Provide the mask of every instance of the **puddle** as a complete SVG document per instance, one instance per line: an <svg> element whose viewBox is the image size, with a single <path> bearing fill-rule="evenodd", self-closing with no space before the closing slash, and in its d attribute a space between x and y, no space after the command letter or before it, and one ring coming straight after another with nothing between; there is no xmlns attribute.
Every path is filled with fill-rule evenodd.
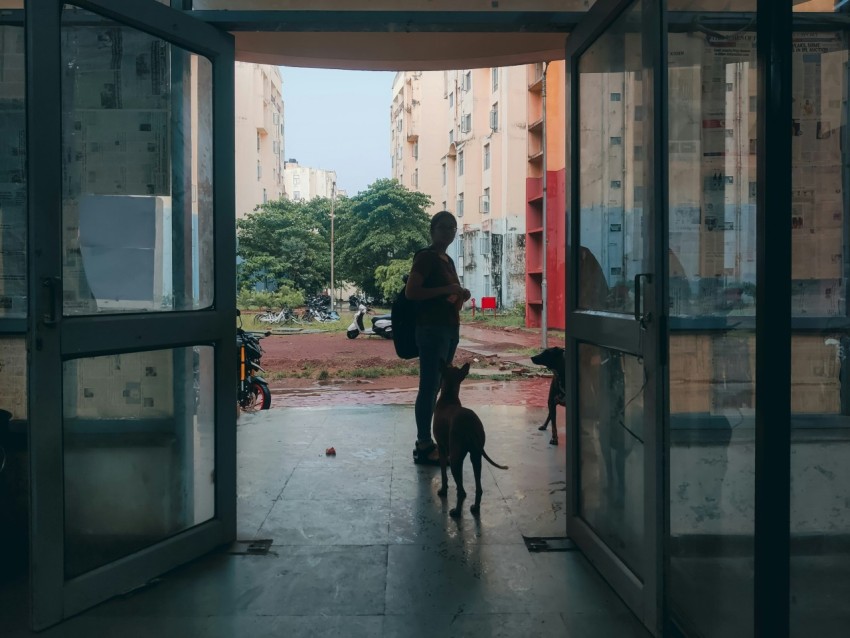
<svg viewBox="0 0 850 638"><path fill-rule="evenodd" d="M415 378L410 378L410 387L381 387L383 383L373 383L365 382L353 387L349 383L342 386L328 385L296 388L276 387L272 388L272 400L271 407L301 407L338 405L353 406L369 405L414 404L417 391ZM539 407L546 407L550 378L541 377L537 378L505 381L484 380L478 381L466 381L461 388L461 399L464 405L471 406L480 405L509 405Z"/></svg>

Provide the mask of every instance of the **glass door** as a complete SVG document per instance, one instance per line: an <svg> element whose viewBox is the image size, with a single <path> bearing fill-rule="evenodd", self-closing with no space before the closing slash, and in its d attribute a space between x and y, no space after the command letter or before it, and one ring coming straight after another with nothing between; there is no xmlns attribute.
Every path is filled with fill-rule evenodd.
<svg viewBox="0 0 850 638"><path fill-rule="evenodd" d="M29 214L30 218L30 314L31 590L33 628L44 628L229 541L235 537L235 289L233 49L232 37L153 0L32 1L27 4Z"/></svg>
<svg viewBox="0 0 850 638"><path fill-rule="evenodd" d="M570 219L567 339L568 369L571 375L570 428L572 481L567 532L649 629L659 634L660 612L662 466L660 454L663 409L661 337L665 311L662 290L665 279L660 223L664 182L659 170L662 159L660 112L661 13L656 0L599 0L567 41L569 77Z"/></svg>

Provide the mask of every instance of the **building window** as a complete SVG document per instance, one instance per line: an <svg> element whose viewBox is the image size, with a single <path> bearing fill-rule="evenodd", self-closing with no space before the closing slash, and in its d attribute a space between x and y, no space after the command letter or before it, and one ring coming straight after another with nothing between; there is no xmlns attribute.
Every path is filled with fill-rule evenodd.
<svg viewBox="0 0 850 638"><path fill-rule="evenodd" d="M458 175L461 176L464 174L464 152L461 150L458 154L457 164L458 170Z"/></svg>
<svg viewBox="0 0 850 638"><path fill-rule="evenodd" d="M461 123L461 129L463 133L467 133L471 132L471 124L472 126L471 114L466 114L462 116Z"/></svg>
<svg viewBox="0 0 850 638"><path fill-rule="evenodd" d="M298 201L301 199L301 195L300 191L294 191L293 196L294 201Z"/></svg>
<svg viewBox="0 0 850 638"><path fill-rule="evenodd" d="M413 178L413 186L414 188L418 188L418 169L414 169Z"/></svg>
<svg viewBox="0 0 850 638"><path fill-rule="evenodd" d="M480 212L485 214L490 212L490 187L484 189L483 194L481 201Z"/></svg>
<svg viewBox="0 0 850 638"><path fill-rule="evenodd" d="M490 128L494 131L498 131L499 116L498 103L494 103L490 112Z"/></svg>
<svg viewBox="0 0 850 638"><path fill-rule="evenodd" d="M485 144L483 150L483 158L484 170L489 170L491 161L490 150L490 144Z"/></svg>
<svg viewBox="0 0 850 638"><path fill-rule="evenodd" d="M492 68L491 72L492 84L492 92L497 91L499 84L499 68Z"/></svg>
<svg viewBox="0 0 850 638"><path fill-rule="evenodd" d="M264 204L268 202L268 198L267 191L264 187L263 192L263 202Z"/></svg>
<svg viewBox="0 0 850 638"><path fill-rule="evenodd" d="M449 131L449 141L450 145L454 143L454 133L453 129Z"/></svg>
<svg viewBox="0 0 850 638"><path fill-rule="evenodd" d="M293 177L293 185L297 186L300 185L300 176L299 174L295 174Z"/></svg>
<svg viewBox="0 0 850 638"><path fill-rule="evenodd" d="M442 184L444 187L447 183L447 167L446 162L442 163ZM444 204L444 210L445 208L445 202Z"/></svg>
<svg viewBox="0 0 850 638"><path fill-rule="evenodd" d="M634 148L634 160L637 161L642 161L644 157L642 145L635 145Z"/></svg>
<svg viewBox="0 0 850 638"><path fill-rule="evenodd" d="M464 193L459 193L457 197L457 217L462 217L464 212Z"/></svg>
<svg viewBox="0 0 850 638"><path fill-rule="evenodd" d="M464 74L463 79L463 88L466 92L471 90L471 71L468 71Z"/></svg>
<svg viewBox="0 0 850 638"><path fill-rule="evenodd" d="M454 105L454 93L452 92L451 91L448 95L449 106L451 109Z"/></svg>
<svg viewBox="0 0 850 638"><path fill-rule="evenodd" d="M622 137L618 136L614 136L610 137L610 143L612 146L615 145L622 145Z"/></svg>
<svg viewBox="0 0 850 638"><path fill-rule="evenodd" d="M259 152L261 149L261 136L259 132L257 132L257 151Z"/></svg>
<svg viewBox="0 0 850 638"><path fill-rule="evenodd" d="M273 112L273 123L276 127L279 123L279 115L276 111L274 114Z"/></svg>
<svg viewBox="0 0 850 638"><path fill-rule="evenodd" d="M446 201L442 201L442 209L440 210L446 210L447 208L447 203Z"/></svg>
<svg viewBox="0 0 850 638"><path fill-rule="evenodd" d="M610 94L610 101L615 102L620 102L621 100L621 95L619 92L615 92Z"/></svg>
<svg viewBox="0 0 850 638"><path fill-rule="evenodd" d="M414 159L418 159L418 141L413 142L413 157Z"/></svg>
<svg viewBox="0 0 850 638"><path fill-rule="evenodd" d="M262 167L260 162L258 160L257 165L257 176L258 182L262 177Z"/></svg>

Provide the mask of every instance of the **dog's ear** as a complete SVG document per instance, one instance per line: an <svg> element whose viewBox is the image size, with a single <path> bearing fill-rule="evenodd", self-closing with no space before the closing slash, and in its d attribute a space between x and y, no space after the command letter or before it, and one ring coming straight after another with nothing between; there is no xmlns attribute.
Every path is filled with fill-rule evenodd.
<svg viewBox="0 0 850 638"><path fill-rule="evenodd" d="M462 378L464 378L468 375L470 368L470 364L471 363L467 362L462 366L461 370L462 374Z"/></svg>

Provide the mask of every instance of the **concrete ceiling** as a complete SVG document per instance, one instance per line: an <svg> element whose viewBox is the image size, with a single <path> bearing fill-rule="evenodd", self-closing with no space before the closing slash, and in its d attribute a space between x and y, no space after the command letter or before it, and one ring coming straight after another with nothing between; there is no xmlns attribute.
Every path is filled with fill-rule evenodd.
<svg viewBox="0 0 850 638"><path fill-rule="evenodd" d="M237 59L242 61L287 66L360 70L435 70L515 65L564 58L566 35L562 33L402 33L301 32L293 33L270 32L235 32Z"/></svg>

